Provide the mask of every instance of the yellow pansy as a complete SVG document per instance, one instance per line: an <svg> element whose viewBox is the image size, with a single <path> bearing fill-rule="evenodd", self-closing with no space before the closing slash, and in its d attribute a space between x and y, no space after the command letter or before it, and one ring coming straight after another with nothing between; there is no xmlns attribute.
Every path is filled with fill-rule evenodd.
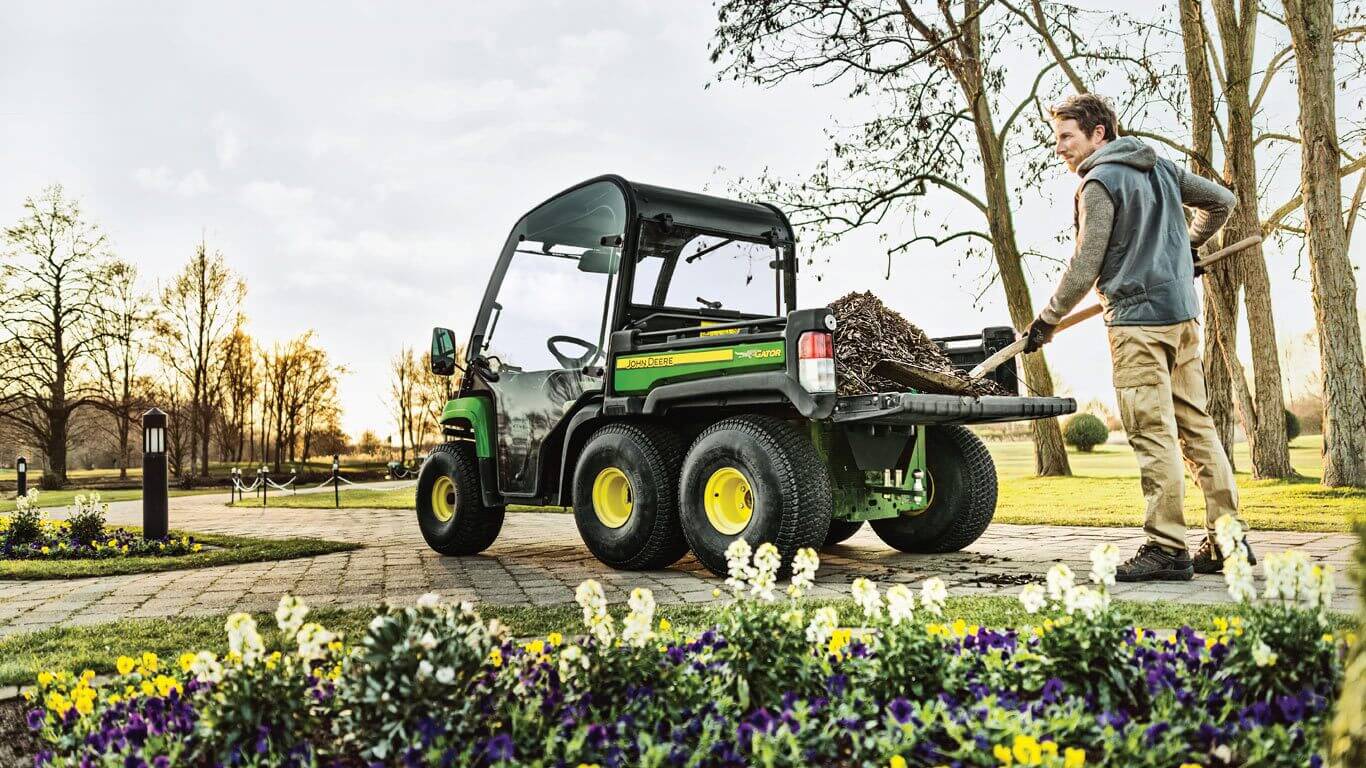
<svg viewBox="0 0 1366 768"><path fill-rule="evenodd" d="M1196 763L1187 762L1181 764L1180 768L1203 768L1202 764Z"/></svg>
<svg viewBox="0 0 1366 768"><path fill-rule="evenodd" d="M140 685L141 692L146 696L151 696L155 694L155 688L152 682L148 680L143 680Z"/></svg>
<svg viewBox="0 0 1366 768"><path fill-rule="evenodd" d="M494 648L490 651L489 658L490 663L496 668L502 667L503 662L502 650L498 648Z"/></svg>
<svg viewBox="0 0 1366 768"><path fill-rule="evenodd" d="M672 626L670 622L665 618L661 618L659 622L659 632L668 632Z"/></svg>
<svg viewBox="0 0 1366 768"><path fill-rule="evenodd" d="M1012 766L1013 760L1011 749L1002 744L998 744L993 747L993 755L1005 766Z"/></svg>
<svg viewBox="0 0 1366 768"><path fill-rule="evenodd" d="M540 655L544 653L545 643L541 639L536 639L525 644L524 649L532 655Z"/></svg>
<svg viewBox="0 0 1366 768"><path fill-rule="evenodd" d="M43 546L40 550L41 554L46 555L50 554L51 550L49 546Z"/></svg>
<svg viewBox="0 0 1366 768"><path fill-rule="evenodd" d="M127 656L120 656L116 663L116 669L120 675L127 675L131 673L136 664L135 660Z"/></svg>
<svg viewBox="0 0 1366 768"><path fill-rule="evenodd" d="M1015 735L1011 753L1019 764L1029 766L1038 765L1042 760L1042 753L1041 748L1037 740L1031 736L1025 735Z"/></svg>
<svg viewBox="0 0 1366 768"><path fill-rule="evenodd" d="M1069 747L1065 750L1064 757L1064 768L1081 768L1085 765L1086 759L1086 754L1084 750L1079 748Z"/></svg>
<svg viewBox="0 0 1366 768"><path fill-rule="evenodd" d="M555 631L550 633L548 636L549 643L553 646L559 646L563 641L563 635L559 632Z"/></svg>
<svg viewBox="0 0 1366 768"><path fill-rule="evenodd" d="M1058 757L1058 747L1055 741L1047 740L1040 744L1042 750L1044 754L1052 758Z"/></svg>
<svg viewBox="0 0 1366 768"><path fill-rule="evenodd" d="M901 755L894 755L889 762L889 768L907 768L907 761Z"/></svg>
<svg viewBox="0 0 1366 768"><path fill-rule="evenodd" d="M141 662L141 666L149 672L155 673L158 669L159 660L156 654L150 651L142 653Z"/></svg>
<svg viewBox="0 0 1366 768"><path fill-rule="evenodd" d="M1223 617L1216 617L1213 621L1214 626L1219 634L1224 634L1228 632L1230 627L1228 620Z"/></svg>
<svg viewBox="0 0 1366 768"><path fill-rule="evenodd" d="M194 653L187 652L181 654L178 660L178 664L183 672L189 672L196 658Z"/></svg>
<svg viewBox="0 0 1366 768"><path fill-rule="evenodd" d="M1135 642L1141 642L1145 635L1145 631L1143 627L1139 626L1135 626L1134 630L1135 634Z"/></svg>
<svg viewBox="0 0 1366 768"><path fill-rule="evenodd" d="M1335 640L1333 633L1326 633L1322 635L1322 641L1327 644L1332 644Z"/></svg>
<svg viewBox="0 0 1366 768"><path fill-rule="evenodd" d="M952 627L953 634L957 637L963 637L967 632L967 626L963 619L959 618L954 620Z"/></svg>
<svg viewBox="0 0 1366 768"><path fill-rule="evenodd" d="M164 675L158 675L154 682L155 683L159 696L166 697L173 691L178 692L181 690L180 684L174 679Z"/></svg>
<svg viewBox="0 0 1366 768"><path fill-rule="evenodd" d="M48 694L45 700L45 704L48 709L60 716L65 715L66 711L71 708L71 704L64 695L55 691Z"/></svg>
<svg viewBox="0 0 1366 768"><path fill-rule="evenodd" d="M39 673L37 677L37 680L39 687L45 688L53 683L54 677L52 672L46 670Z"/></svg>
<svg viewBox="0 0 1366 768"><path fill-rule="evenodd" d="M202 544L195 543L191 548L192 552L196 553L201 552L203 548Z"/></svg>

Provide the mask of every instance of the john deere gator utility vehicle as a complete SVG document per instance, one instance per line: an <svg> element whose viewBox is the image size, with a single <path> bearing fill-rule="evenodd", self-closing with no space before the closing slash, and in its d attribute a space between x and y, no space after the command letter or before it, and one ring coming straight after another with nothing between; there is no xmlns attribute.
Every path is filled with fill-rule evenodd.
<svg viewBox="0 0 1366 768"><path fill-rule="evenodd" d="M445 405L441 421L447 441L429 455L419 475L415 501L421 531L432 549L451 556L477 554L496 541L507 504L572 506L582 539L597 558L616 569L658 569L693 551L704 567L724 574L726 548L736 539L776 544L787 565L798 548L828 546L848 538L867 520L884 543L907 553L961 550L982 535L994 513L998 483L992 458L966 424L1043 418L1075 411L1073 399L1008 396L974 397L899 392L837 397L833 314L827 307L798 308L794 233L783 212L770 205L745 203L601 176L569 189L536 207L516 223L495 265L469 338L459 394ZM940 340L958 366L970 367L1016 338L1011 328ZM457 343L451 330L436 328L432 340L432 370L445 376L457 371ZM1017 391L1013 360L992 375L1010 391Z"/></svg>

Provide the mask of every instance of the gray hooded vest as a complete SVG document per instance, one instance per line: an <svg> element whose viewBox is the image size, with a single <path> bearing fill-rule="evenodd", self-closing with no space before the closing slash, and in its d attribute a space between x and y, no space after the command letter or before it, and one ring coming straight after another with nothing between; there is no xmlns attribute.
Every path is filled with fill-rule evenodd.
<svg viewBox="0 0 1366 768"><path fill-rule="evenodd" d="M1194 277L1187 226L1182 207L1177 167L1135 137L1121 137L1101 147L1081 164L1077 172L1083 176L1082 186L1093 180L1104 186L1114 206L1114 220L1097 284L1107 325L1171 325L1198 317L1201 308L1193 284Z"/></svg>

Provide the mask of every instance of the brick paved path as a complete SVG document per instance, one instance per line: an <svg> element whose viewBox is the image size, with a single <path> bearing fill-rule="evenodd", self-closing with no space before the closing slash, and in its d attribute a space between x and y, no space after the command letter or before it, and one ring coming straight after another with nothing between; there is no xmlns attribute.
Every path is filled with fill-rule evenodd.
<svg viewBox="0 0 1366 768"><path fill-rule="evenodd" d="M432 590L448 598L496 603L541 605L573 602L573 588L585 578L598 578L612 602L623 602L632 587L649 586L660 604L706 602L719 582L689 556L665 572L614 572L597 562L580 541L571 514L509 513L499 540L480 557L442 557L426 548L411 512L388 510L306 510L226 508L221 497L200 496L171 499L171 525L182 530L257 536L307 536L364 543L363 549L311 558L148 574L53 581L0 581L0 635L62 625L88 624L128 617L147 617L272 610L283 592L293 593L315 606L364 606L387 600L407 603ZM866 527L850 540L823 553L817 595L847 595L851 580L863 575L884 585L941 576L952 594L1017 594L1019 576L1041 579L1052 562L1065 561L1081 576L1089 570L1088 553L1097 542L1112 541L1127 557L1142 541L1140 529L997 525L964 552L940 555L907 555L889 549ZM1312 559L1333 564L1343 585L1355 539L1347 534L1254 532L1251 539L1260 554L1298 546ZM1221 576L1197 576L1193 582L1117 585L1113 593L1126 599L1213 602L1227 600ZM137 502L111 505L110 522L140 524ZM1340 586L1335 608L1354 611L1357 599L1354 588Z"/></svg>

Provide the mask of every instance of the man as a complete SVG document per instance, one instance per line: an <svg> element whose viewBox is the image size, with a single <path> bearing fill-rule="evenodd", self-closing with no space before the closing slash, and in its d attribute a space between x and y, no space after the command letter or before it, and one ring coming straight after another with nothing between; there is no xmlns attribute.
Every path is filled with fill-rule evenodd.
<svg viewBox="0 0 1366 768"><path fill-rule="evenodd" d="M1237 517L1238 499L1231 469L1207 407L1196 319L1201 307L1194 288L1196 249L1222 228L1236 200L1224 187L1183 170L1134 137L1117 137L1117 118L1105 99L1085 93L1067 99L1051 111L1058 156L1083 179L1075 196L1076 250L1051 301L1029 328L1025 352L1033 352L1050 340L1055 326L1094 285L1100 295L1111 348L1114 384L1122 422L1137 458L1146 505L1145 530L1149 539L1116 573L1119 581L1190 580L1194 573L1220 573L1224 559L1213 537L1214 521L1226 514ZM1206 538L1193 559L1188 552L1182 511L1184 490L1183 455L1206 498ZM1188 230L1182 205L1196 211ZM1248 547L1249 562L1257 562Z"/></svg>

